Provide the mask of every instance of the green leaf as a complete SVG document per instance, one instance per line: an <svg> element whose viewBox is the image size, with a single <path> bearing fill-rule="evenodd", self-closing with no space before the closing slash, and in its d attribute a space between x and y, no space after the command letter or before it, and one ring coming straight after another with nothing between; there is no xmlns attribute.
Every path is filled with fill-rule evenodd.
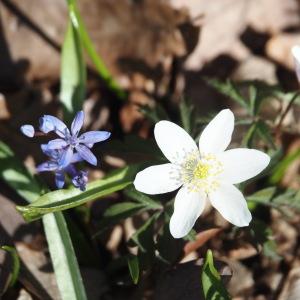
<svg viewBox="0 0 300 300"><path fill-rule="evenodd" d="M73 299L76 300L83 300L87 299L80 274L79 268L70 238L68 230L65 224L63 215L60 213L50 214L44 217L43 216L43 221L50 254L53 264L54 271L56 276L58 287L63 300ZM29 202L33 202L46 190L31 175L23 165L16 157L9 147L0 141L0 177L4 180L22 197Z"/></svg>
<svg viewBox="0 0 300 300"><path fill-rule="evenodd" d="M63 215L60 211L56 213L45 215L42 220L43 220L44 228L51 258L54 269L57 282L61 295L62 299L68 300L69 299L74 299L83 300L87 299L78 264L73 247L68 229Z"/></svg>
<svg viewBox="0 0 300 300"><path fill-rule="evenodd" d="M24 167L21 162L16 159L15 155L12 151L7 145L0 141L0 177L4 180L25 199L30 202L31 202L37 198L43 190L40 186L37 181Z"/></svg>
<svg viewBox="0 0 300 300"><path fill-rule="evenodd" d="M276 147L273 140L270 129L266 123L260 120L260 121L257 122L257 128L256 128L258 133L262 139L266 141L273 149L276 149Z"/></svg>
<svg viewBox="0 0 300 300"><path fill-rule="evenodd" d="M283 258L277 254L277 246L273 238L273 233L271 229L267 225L267 224L262 221L256 219L252 222L251 223L248 229L249 231L251 240L250 241L257 249L258 252L259 250L259 245L262 245L262 249L263 253L265 256L277 261Z"/></svg>
<svg viewBox="0 0 300 300"><path fill-rule="evenodd" d="M132 202L122 202L111 206L105 211L102 217L99 225L100 229L99 231L94 234L94 237L100 234L105 230L107 226L110 226L115 224L129 217L134 215L139 212L145 209L145 205Z"/></svg>
<svg viewBox="0 0 300 300"><path fill-rule="evenodd" d="M258 191L247 197L247 201L251 201L260 203L269 202L273 197L276 191L276 187L269 187Z"/></svg>
<svg viewBox="0 0 300 300"><path fill-rule="evenodd" d="M130 240L136 245L137 245L142 252L152 252L154 249L153 231L153 227L155 222L159 216L160 213L156 213L149 218L133 235Z"/></svg>
<svg viewBox="0 0 300 300"><path fill-rule="evenodd" d="M170 265L175 264L175 263L182 255L183 250L182 247L182 241L179 239L174 239L170 232L169 225L170 218L168 214L164 213L164 222L159 234L157 238L156 248L158 252L158 256L157 257L164 263L168 265Z"/></svg>
<svg viewBox="0 0 300 300"><path fill-rule="evenodd" d="M128 242L129 246L138 246L138 254L140 270L149 270L153 265L155 258L155 245L153 235L154 237L154 225L159 216L160 216L161 212L157 212L150 217L149 217L141 227L137 229Z"/></svg>
<svg viewBox="0 0 300 300"><path fill-rule="evenodd" d="M136 190L133 185L131 186L130 186L124 190L124 194L128 197L138 202L143 205L148 209L160 210L164 207L158 202L153 200L151 197Z"/></svg>
<svg viewBox="0 0 300 300"><path fill-rule="evenodd" d="M274 184L278 183L283 177L288 167L295 161L300 158L300 149L298 149L290 153L282 159L283 160L279 162L273 172L273 174L270 179L270 182Z"/></svg>
<svg viewBox="0 0 300 300"><path fill-rule="evenodd" d="M252 147L253 142L254 138L257 128L257 123L253 123L247 131L243 139L242 144L242 145L247 147L250 148Z"/></svg>
<svg viewBox="0 0 300 300"><path fill-rule="evenodd" d="M254 81L245 81L240 83L241 86L248 86L248 90L250 107L251 115L253 116L257 116L259 112L261 104L266 100L270 98L270 97L274 97L274 93L279 87L275 85L269 85L262 81L256 80L252 80Z"/></svg>
<svg viewBox="0 0 300 300"><path fill-rule="evenodd" d="M284 209L284 207L287 207L292 209L298 212L299 214L300 210L300 196L299 192L296 191L291 189L289 189L284 192L285 193L280 194L273 198L270 202L275 208L280 208Z"/></svg>
<svg viewBox="0 0 300 300"><path fill-rule="evenodd" d="M12 271L11 273L9 287L13 287L16 282L17 281L20 269L20 260L16 250L14 247L4 245L0 247L1 249L10 253L12 258Z"/></svg>
<svg viewBox="0 0 300 300"><path fill-rule="evenodd" d="M83 57L81 41L79 36L78 29L74 26L72 22L69 22L64 42L62 49L61 64L61 86L60 99L64 107L65 119L70 122L72 118L76 112L82 109L83 103L85 97L86 79L86 69Z"/></svg>
<svg viewBox="0 0 300 300"><path fill-rule="evenodd" d="M206 256L204 264L202 270L202 275L201 277L202 281L202 285L205 299L210 300L227 300L231 299L231 298L228 293L221 280L221 278L214 266L212 250L208 250Z"/></svg>
<svg viewBox="0 0 300 300"><path fill-rule="evenodd" d="M162 105L156 102L154 106L144 105L139 105L139 111L153 124L154 124L162 120L169 120L169 117Z"/></svg>
<svg viewBox="0 0 300 300"><path fill-rule="evenodd" d="M256 115L257 111L256 112L257 108L256 110L258 96L258 92L255 86L254 85L250 85L249 88L249 97L250 109L252 113L252 115Z"/></svg>
<svg viewBox="0 0 300 300"><path fill-rule="evenodd" d="M184 129L190 134L192 133L194 117L194 106L186 101L187 100L183 98L180 103L179 106L181 121L182 124Z"/></svg>
<svg viewBox="0 0 300 300"><path fill-rule="evenodd" d="M277 254L277 245L273 239L270 239L264 243L263 246L263 252L265 256L270 258L275 261L279 261L283 259L284 258Z"/></svg>
<svg viewBox="0 0 300 300"><path fill-rule="evenodd" d="M249 105L245 99L240 92L237 86L230 80L229 79L224 82L221 81L216 79L208 79L207 82L212 86L219 92L230 98L239 104L243 107L250 113L250 109Z"/></svg>
<svg viewBox="0 0 300 300"><path fill-rule="evenodd" d="M271 207L277 209L282 213L286 214L289 217L290 213L284 209L287 208L292 209L298 212L300 212L300 193L294 190L290 189L289 189L284 192L280 194L276 193L276 187L271 187L264 189L257 192L247 197L248 201L260 204Z"/></svg>
<svg viewBox="0 0 300 300"><path fill-rule="evenodd" d="M81 40L83 45L101 78L104 80L107 85L120 99L125 100L127 97L126 93L124 92L113 78L102 59L98 54L88 33L77 6L76 0L67 0L70 18L73 25L78 31Z"/></svg>
<svg viewBox="0 0 300 300"><path fill-rule="evenodd" d="M139 279L139 261L137 256L133 255L131 255L127 260L130 273L132 279L134 284L137 284Z"/></svg>
<svg viewBox="0 0 300 300"><path fill-rule="evenodd" d="M81 205L87 202L96 200L102 197L106 196L123 189L133 182L135 176L140 165L132 165L112 172L102 179L89 183L85 191L81 191L73 186L68 189L63 189L54 191L41 196L35 201L29 205L25 206L17 206L18 211L22 213L24 218L28 221L39 219L41 217L45 214L64 210Z"/></svg>

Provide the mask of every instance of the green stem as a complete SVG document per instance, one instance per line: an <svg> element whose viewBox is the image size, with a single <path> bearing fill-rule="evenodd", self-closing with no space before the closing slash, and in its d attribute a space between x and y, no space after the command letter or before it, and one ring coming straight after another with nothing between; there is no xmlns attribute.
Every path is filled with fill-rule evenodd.
<svg viewBox="0 0 300 300"><path fill-rule="evenodd" d="M78 9L77 10L76 0L66 0L68 5L71 22L72 22L74 27L78 29L82 43L100 76L104 80L106 84L120 99L125 100L127 96L126 94L118 84L113 78L105 64L101 58L98 54L88 33L84 23Z"/></svg>

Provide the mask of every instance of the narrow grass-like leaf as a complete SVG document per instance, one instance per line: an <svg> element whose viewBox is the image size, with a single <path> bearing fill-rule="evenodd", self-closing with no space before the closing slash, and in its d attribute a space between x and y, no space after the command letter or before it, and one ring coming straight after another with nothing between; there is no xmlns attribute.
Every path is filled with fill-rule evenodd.
<svg viewBox="0 0 300 300"><path fill-rule="evenodd" d="M68 231L62 213L59 212L54 214L50 214L43 218L43 222L50 254L52 260L58 286L62 299L67 300L71 299L78 300L83 300L87 299L80 274L79 268ZM16 159L15 155L9 147L0 141L0 178L2 179L21 196L26 200L31 203L38 199L40 195L46 191L38 182L27 170L20 161Z"/></svg>
<svg viewBox="0 0 300 300"><path fill-rule="evenodd" d="M150 217L133 235L130 240L136 245L137 245L142 252L151 252L154 248L153 232L153 228L154 224L158 217L159 217L160 213L156 213Z"/></svg>
<svg viewBox="0 0 300 300"><path fill-rule="evenodd" d="M246 133L244 137L243 136L242 145L245 146L251 148L253 143L254 138L257 128L257 123L253 123L249 128Z"/></svg>
<svg viewBox="0 0 300 300"><path fill-rule="evenodd" d="M190 103L188 103L186 99L183 98L180 103L179 106L181 121L182 124L184 129L190 134L192 133L194 119L195 119L193 115L194 110L194 106Z"/></svg>
<svg viewBox="0 0 300 300"><path fill-rule="evenodd" d="M290 211L286 211L286 208L292 209L295 211L300 212L300 193L294 190L289 189L284 192L280 193L281 194L276 193L276 187L270 187L259 191L247 197L247 200L251 203L251 202L267 206L274 208L278 210L285 215L288 216L290 215Z"/></svg>
<svg viewBox="0 0 300 300"><path fill-rule="evenodd" d="M1 246L0 249L1 249L10 253L12 258L12 270L10 278L9 287L13 287L16 282L17 281L20 269L20 260L16 250L14 247L3 245L5 246Z"/></svg>
<svg viewBox="0 0 300 300"><path fill-rule="evenodd" d="M67 300L71 299L82 300L87 299L78 264L75 254L70 235L63 215L60 211L56 213L45 215L42 219L52 262L57 282L61 295L62 299Z"/></svg>
<svg viewBox="0 0 300 300"><path fill-rule="evenodd" d="M139 107L139 111L153 124L154 124L162 120L168 120L170 119L166 111L160 103L156 103L154 107L152 107L148 105L140 105Z"/></svg>
<svg viewBox="0 0 300 300"><path fill-rule="evenodd" d="M29 202L34 201L40 194L44 190L40 186L36 180L24 167L15 157L15 155L9 147L4 143L0 141L0 177L4 180L15 190L25 199Z"/></svg>
<svg viewBox="0 0 300 300"><path fill-rule="evenodd" d="M240 92L237 86L230 80L223 82L219 80L215 79L208 79L207 82L218 91L224 95L227 96L239 104L243 107L250 113L251 113L251 109L249 105L243 96Z"/></svg>
<svg viewBox="0 0 300 300"><path fill-rule="evenodd" d="M211 250L208 250L206 256L202 271L202 275L201 277L202 281L202 285L205 299L210 300L220 300L218 299L226 300L230 300L231 298L228 293L221 280L221 278L217 270L215 269L213 259L213 255Z"/></svg>
<svg viewBox="0 0 300 300"><path fill-rule="evenodd" d="M274 195L276 191L276 187L270 187L258 191L251 195L247 197L247 202L248 208L252 211L256 208L258 204L265 203L270 201Z"/></svg>
<svg viewBox="0 0 300 300"><path fill-rule="evenodd" d="M98 55L96 50L87 31L84 23L77 7L76 0L66 0L68 5L69 12L71 21L74 27L77 28L82 44L94 65L100 76L104 80L107 85L120 99L125 100L127 96L125 92L124 92L113 78L110 73L105 64L99 55Z"/></svg>
<svg viewBox="0 0 300 300"><path fill-rule="evenodd" d="M94 237L102 233L107 227L117 223L129 217L130 217L143 210L145 210L145 206L142 204L131 202L122 202L111 206L107 209L103 215L99 224L99 226L100 230L94 234Z"/></svg>
<svg viewBox="0 0 300 300"><path fill-rule="evenodd" d="M74 26L72 22L69 22L62 50L61 63L61 86L60 99L63 105L64 111L65 120L70 122L72 118L76 112L82 109L83 103L85 96L86 74L86 69L83 57L83 53L82 48L81 41L77 27Z"/></svg>
<svg viewBox="0 0 300 300"><path fill-rule="evenodd" d="M267 202L271 201L276 191L276 187L269 187L258 191L251 195L247 197L247 201L251 201L260 203Z"/></svg>
<svg viewBox="0 0 300 300"><path fill-rule="evenodd" d="M160 203L155 201L150 197L149 196L138 191L132 186L127 187L124 192L126 196L142 204L149 209L162 209L163 207Z"/></svg>
<svg viewBox="0 0 300 300"><path fill-rule="evenodd" d="M296 160L300 158L300 149L298 149L293 152L289 153L282 161L278 163L271 177L270 182L274 184L278 183L283 177L288 167Z"/></svg>
<svg viewBox="0 0 300 300"><path fill-rule="evenodd" d="M267 142L273 149L276 149L276 147L274 143L270 128L268 126L266 123L260 120L260 121L257 122L257 131L261 138Z"/></svg>
<svg viewBox="0 0 300 300"><path fill-rule="evenodd" d="M128 265L130 273L132 279L134 284L137 284L139 279L139 261L137 256L133 255L131 255L128 259Z"/></svg>
<svg viewBox="0 0 300 300"><path fill-rule="evenodd" d="M127 167L114 171L109 174L104 178L88 184L86 190L82 192L78 189L74 187L54 191L41 196L33 203L27 206L18 206L17 208L28 222L40 218L45 214L64 210L98 199L123 189L132 183L135 175L140 166L141 165L132 165Z"/></svg>

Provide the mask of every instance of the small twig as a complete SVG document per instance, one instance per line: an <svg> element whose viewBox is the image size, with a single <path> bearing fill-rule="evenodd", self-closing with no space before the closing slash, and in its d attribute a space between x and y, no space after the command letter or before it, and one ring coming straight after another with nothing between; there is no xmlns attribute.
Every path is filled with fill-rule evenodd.
<svg viewBox="0 0 300 300"><path fill-rule="evenodd" d="M281 134L281 128L284 120L292 106L299 95L299 92L298 92L294 94L290 101L285 110L281 116L281 117L275 130L275 140L278 142Z"/></svg>
<svg viewBox="0 0 300 300"><path fill-rule="evenodd" d="M57 43L45 32L33 21L13 3L11 1L7 0L2 0L3 5L13 14L20 20L25 24L43 40L49 45L57 51L60 52L61 48L59 44Z"/></svg>

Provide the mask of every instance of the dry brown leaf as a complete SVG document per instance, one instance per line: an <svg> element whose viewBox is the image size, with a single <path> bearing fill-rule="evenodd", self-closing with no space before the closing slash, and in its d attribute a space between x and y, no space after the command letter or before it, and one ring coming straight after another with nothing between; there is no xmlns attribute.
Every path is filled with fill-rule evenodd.
<svg viewBox="0 0 300 300"><path fill-rule="evenodd" d="M185 256L198 249L204 245L207 241L213 238L224 229L220 228L212 228L201 232L196 235L196 237L195 241L188 242L184 247L184 254Z"/></svg>
<svg viewBox="0 0 300 300"><path fill-rule="evenodd" d="M297 266L296 264L290 271L286 279L280 295L278 298L280 300L299 300L300 298L300 271L299 262Z"/></svg>
<svg viewBox="0 0 300 300"><path fill-rule="evenodd" d="M230 250L228 256L230 258L235 260L239 260L246 259L253 256L257 255L258 252L257 251L253 246L249 245L246 245L237 249Z"/></svg>

